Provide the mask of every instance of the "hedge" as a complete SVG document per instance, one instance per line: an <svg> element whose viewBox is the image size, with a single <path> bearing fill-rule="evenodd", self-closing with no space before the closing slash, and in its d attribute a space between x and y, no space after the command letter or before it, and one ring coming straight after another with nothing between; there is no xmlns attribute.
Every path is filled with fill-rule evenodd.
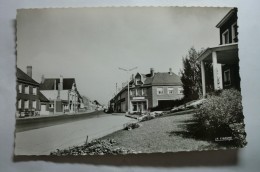
<svg viewBox="0 0 260 172"><path fill-rule="evenodd" d="M203 103L199 109L194 116L197 123L196 127L192 127L193 132L201 137L207 138L216 141L220 141L232 144L239 147L242 147L246 145L246 141L245 139L246 135L245 131L244 118L242 111L242 98L240 92L234 89L227 89L229 90L224 90L216 95L212 95L207 98Z"/></svg>

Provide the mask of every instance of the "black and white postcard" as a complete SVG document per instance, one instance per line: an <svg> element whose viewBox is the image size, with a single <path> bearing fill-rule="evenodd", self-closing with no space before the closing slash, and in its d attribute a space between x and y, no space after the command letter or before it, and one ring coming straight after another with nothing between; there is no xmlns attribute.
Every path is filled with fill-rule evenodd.
<svg viewBox="0 0 260 172"><path fill-rule="evenodd" d="M239 24L238 15L239 9L223 7L105 7L97 8L69 8L21 9L17 10L16 32L17 44L16 48L17 54L17 91L15 144L14 155L50 155L54 156L77 155L110 155L145 153L213 150L242 148L247 145L242 102L239 69L239 53L238 49L239 39Z"/></svg>

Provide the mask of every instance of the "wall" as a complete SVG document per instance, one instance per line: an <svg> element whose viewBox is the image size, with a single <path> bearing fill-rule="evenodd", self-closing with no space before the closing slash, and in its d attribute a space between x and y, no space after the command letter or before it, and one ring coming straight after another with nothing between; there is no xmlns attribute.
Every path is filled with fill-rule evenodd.
<svg viewBox="0 0 260 172"><path fill-rule="evenodd" d="M226 65L222 66L222 71L223 87L224 89L233 88L237 88L235 89L241 90L240 83L239 67L238 64L234 64L232 65ZM225 85L224 80L224 72L229 69L230 71L231 84L229 85Z"/></svg>
<svg viewBox="0 0 260 172"><path fill-rule="evenodd" d="M36 109L34 110L38 111L40 110L39 97L39 88L38 86L34 86L32 85L26 84L19 82L16 87L17 95L17 101L20 99L22 100L22 110L24 110L24 100L29 100L29 108L28 108L29 110L33 108L32 103L32 101L36 101ZM18 93L18 85L21 84L22 84L22 93ZM29 85L29 94L25 93L25 85ZM37 88L37 94L35 95L33 95L33 89L34 87ZM18 110L18 102L17 102L16 103L16 107Z"/></svg>
<svg viewBox="0 0 260 172"><path fill-rule="evenodd" d="M158 100L172 100L181 99L183 96L183 94L178 94L178 88L182 87L180 86L153 86L152 88L152 92L153 98L152 103L153 107L159 106L158 105ZM157 95L157 88L163 88L164 92L165 93L161 95ZM174 94L168 94L167 88L169 87L172 87L174 90Z"/></svg>
<svg viewBox="0 0 260 172"><path fill-rule="evenodd" d="M231 27L233 23L234 24L237 20L237 15L233 15L227 22L220 27L220 32L219 30L220 34L220 42L221 46L223 44L222 39L222 35L228 28L229 34L229 42L232 43L232 31Z"/></svg>
<svg viewBox="0 0 260 172"><path fill-rule="evenodd" d="M49 115L50 114L49 109L50 111L49 106L49 102L40 102L40 115ZM41 105L45 105L45 110L44 108L43 110Z"/></svg>

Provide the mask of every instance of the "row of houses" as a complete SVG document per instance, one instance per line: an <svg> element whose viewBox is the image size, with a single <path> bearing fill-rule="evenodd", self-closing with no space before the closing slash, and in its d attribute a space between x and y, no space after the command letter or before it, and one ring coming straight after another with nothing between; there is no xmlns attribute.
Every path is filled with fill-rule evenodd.
<svg viewBox="0 0 260 172"><path fill-rule="evenodd" d="M134 76L133 74L129 84L129 100L128 97L128 85L124 86L109 102L110 108L113 112L128 112L133 113L138 112L143 113L151 110L152 108L157 107L175 100L181 99L183 96L183 90L181 81L178 75L172 72L172 70L170 67L169 72L155 72L154 68L151 68L149 74L144 74L137 72Z"/></svg>
<svg viewBox="0 0 260 172"><path fill-rule="evenodd" d="M45 79L43 75L40 83L36 82L32 77L32 66L27 66L27 73L23 72L20 68L17 67L17 106L16 104L17 112L17 117L29 116L46 115L52 114L75 113L79 111L84 108L83 100L77 89L76 84L75 78L64 78L61 76L58 78L46 78Z"/></svg>
<svg viewBox="0 0 260 172"><path fill-rule="evenodd" d="M240 90L239 62L238 51L238 41L237 8L233 8L224 16L216 26L219 30L220 45L208 48L200 54L197 60L201 63L201 67L202 85L203 97L206 97L208 92L207 85L214 85L214 90L219 90L233 88ZM129 99L128 96L128 87L126 86L121 89L109 102L112 111L117 112L128 112L132 113L137 112L145 112L150 110L155 107L183 98L182 88L182 84L179 77L170 70L165 73L159 72L155 73L152 67L149 74L144 74L138 73L133 77L129 83ZM212 77L205 73L205 63L211 63L213 67L213 78L214 83L209 83L212 81L205 79Z"/></svg>

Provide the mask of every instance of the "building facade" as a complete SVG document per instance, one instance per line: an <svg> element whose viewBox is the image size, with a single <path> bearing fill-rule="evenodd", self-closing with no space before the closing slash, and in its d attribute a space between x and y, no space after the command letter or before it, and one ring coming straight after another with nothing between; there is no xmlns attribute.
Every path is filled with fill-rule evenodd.
<svg viewBox="0 0 260 172"><path fill-rule="evenodd" d="M61 75L60 78L44 78L44 76L43 75L40 85L39 84L40 91L49 101L49 111L56 114L61 113L74 113L78 112L78 111L81 106L81 97L77 89L75 79L73 78L63 78Z"/></svg>
<svg viewBox="0 0 260 172"><path fill-rule="evenodd" d="M27 66L27 73L25 73L20 69L17 66L17 73L16 71L17 81L17 87L16 85L17 93L17 99L16 108L17 110L16 117L32 116L39 115L40 108L39 89L39 83L32 79L32 66Z"/></svg>
<svg viewBox="0 0 260 172"><path fill-rule="evenodd" d="M201 64L202 78L203 96L206 97L206 85L207 83L205 69L204 67L205 63L212 63L213 69L214 89L217 90L233 88L240 90L239 62L238 51L238 33L237 28L238 30L237 19L237 8L234 8L228 12L220 21L216 26L219 30L220 45L219 46L207 48L206 50L199 55L198 60Z"/></svg>
<svg viewBox="0 0 260 172"><path fill-rule="evenodd" d="M179 76L173 73L171 69L167 72L159 72L155 73L153 68L151 68L150 73L146 74L137 73L136 75L133 75L131 80L129 83L129 102L128 99L128 86L123 87L123 89L112 98L110 102L110 109L115 112L126 112L129 110L130 113L138 112L143 113L149 111L153 108L157 107L161 107L165 104L173 101L179 99L183 98L183 91L182 84L180 80Z"/></svg>

